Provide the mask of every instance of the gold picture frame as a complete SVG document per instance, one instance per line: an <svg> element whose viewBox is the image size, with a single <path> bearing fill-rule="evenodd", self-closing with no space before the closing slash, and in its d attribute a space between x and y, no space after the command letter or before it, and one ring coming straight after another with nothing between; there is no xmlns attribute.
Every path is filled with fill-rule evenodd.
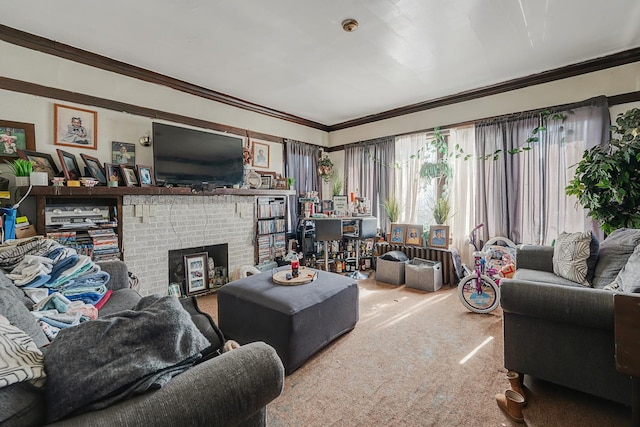
<svg viewBox="0 0 640 427"><path fill-rule="evenodd" d="M79 148L97 150L97 112L91 110L59 104L54 104L54 145L67 146Z"/></svg>
<svg viewBox="0 0 640 427"><path fill-rule="evenodd" d="M423 226L421 225L412 224L406 226L405 245L417 246L421 246L422 242Z"/></svg>
<svg viewBox="0 0 640 427"><path fill-rule="evenodd" d="M430 227L428 247L441 248L448 249L449 241L449 226L445 225L432 225Z"/></svg>
<svg viewBox="0 0 640 427"><path fill-rule="evenodd" d="M270 164L270 145L266 143L262 143L253 141L253 166L261 168L269 168Z"/></svg>

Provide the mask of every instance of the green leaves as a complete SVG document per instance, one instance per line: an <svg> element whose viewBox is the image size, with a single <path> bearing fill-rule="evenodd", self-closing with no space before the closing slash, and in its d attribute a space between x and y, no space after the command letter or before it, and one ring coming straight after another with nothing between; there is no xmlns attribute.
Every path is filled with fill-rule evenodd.
<svg viewBox="0 0 640 427"><path fill-rule="evenodd" d="M583 156L576 169L575 175L565 190L567 194L575 196L583 207L589 210L589 216L601 223L604 231L608 234L619 228L640 228L640 159L640 139L636 138L640 124L640 110L635 108L619 115L615 124L610 127L614 137L608 147L597 146L584 152Z"/></svg>

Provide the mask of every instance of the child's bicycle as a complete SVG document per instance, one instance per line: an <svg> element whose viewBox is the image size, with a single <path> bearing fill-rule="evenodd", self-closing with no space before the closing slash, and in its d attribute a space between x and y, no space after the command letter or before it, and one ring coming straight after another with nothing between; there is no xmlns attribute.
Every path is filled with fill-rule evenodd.
<svg viewBox="0 0 640 427"><path fill-rule="evenodd" d="M474 270L470 271L468 267L464 266L466 275L460 282L458 286L458 295L463 305L471 311L479 313L488 313L494 310L498 306L500 299L500 290L499 285L500 277L497 269L487 266L487 260L491 257L490 253L485 252L485 248L501 240L511 247L515 247L515 244L509 239L502 237L491 238L483 247L483 251L479 249L476 233L484 224L480 224L473 229L469 236L470 242L474 247Z"/></svg>

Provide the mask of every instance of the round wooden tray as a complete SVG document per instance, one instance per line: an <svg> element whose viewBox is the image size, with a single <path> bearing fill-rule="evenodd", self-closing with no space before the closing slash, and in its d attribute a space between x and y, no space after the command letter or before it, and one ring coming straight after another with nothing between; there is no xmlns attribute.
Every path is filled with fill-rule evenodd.
<svg viewBox="0 0 640 427"><path fill-rule="evenodd" d="M292 286L304 284L309 283L317 278L318 274L317 270L305 267L300 267L299 272L299 276L296 278L287 279L286 276L288 274L292 274L292 270L290 269L279 271L273 274L272 277L273 282L277 284L284 285Z"/></svg>

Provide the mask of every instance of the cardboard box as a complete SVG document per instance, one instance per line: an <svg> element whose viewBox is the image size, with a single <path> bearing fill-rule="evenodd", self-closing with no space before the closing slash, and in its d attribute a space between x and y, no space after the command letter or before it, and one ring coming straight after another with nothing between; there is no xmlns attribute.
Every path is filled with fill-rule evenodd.
<svg viewBox="0 0 640 427"><path fill-rule="evenodd" d="M16 239L20 239L30 237L36 236L37 234L34 226L32 225L28 225L30 226L20 228L16 228L15 231Z"/></svg>

